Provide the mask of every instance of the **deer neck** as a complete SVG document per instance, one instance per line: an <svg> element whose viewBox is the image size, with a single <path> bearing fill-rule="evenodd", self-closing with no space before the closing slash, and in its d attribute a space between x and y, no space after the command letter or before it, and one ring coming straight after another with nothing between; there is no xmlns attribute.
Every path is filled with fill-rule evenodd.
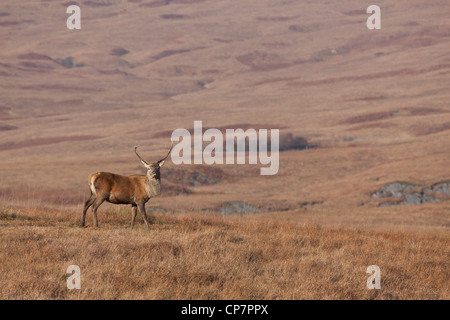
<svg viewBox="0 0 450 320"><path fill-rule="evenodd" d="M156 196L160 194L161 188L161 183L160 176L154 176L150 174L147 174L146 189L147 195L150 197Z"/></svg>

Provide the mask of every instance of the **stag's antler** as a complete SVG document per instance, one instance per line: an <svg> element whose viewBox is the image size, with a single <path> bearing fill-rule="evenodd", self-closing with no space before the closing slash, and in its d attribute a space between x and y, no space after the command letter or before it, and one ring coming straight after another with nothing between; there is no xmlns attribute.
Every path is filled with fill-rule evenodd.
<svg viewBox="0 0 450 320"><path fill-rule="evenodd" d="M166 156L162 159L157 162L159 163L165 161L170 154L173 148L173 142L172 140L172 144L170 149Z"/></svg>
<svg viewBox="0 0 450 320"><path fill-rule="evenodd" d="M141 161L148 165L151 165L145 160L138 154L137 149L139 146L135 146L135 152L137 156L138 156Z"/></svg>

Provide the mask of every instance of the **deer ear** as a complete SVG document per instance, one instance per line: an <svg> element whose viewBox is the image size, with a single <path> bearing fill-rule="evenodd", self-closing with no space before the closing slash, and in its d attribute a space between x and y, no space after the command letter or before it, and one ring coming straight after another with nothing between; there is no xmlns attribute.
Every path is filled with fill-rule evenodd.
<svg viewBox="0 0 450 320"><path fill-rule="evenodd" d="M150 169L150 165L145 162L141 160L141 163L148 169Z"/></svg>
<svg viewBox="0 0 450 320"><path fill-rule="evenodd" d="M162 167L164 165L165 161L166 160L163 160L158 162L159 167Z"/></svg>

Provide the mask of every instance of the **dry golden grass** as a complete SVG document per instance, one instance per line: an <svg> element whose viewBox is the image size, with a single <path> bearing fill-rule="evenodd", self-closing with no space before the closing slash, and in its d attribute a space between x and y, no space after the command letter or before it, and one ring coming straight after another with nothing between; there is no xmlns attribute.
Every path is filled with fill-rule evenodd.
<svg viewBox="0 0 450 320"><path fill-rule="evenodd" d="M142 223L133 230L129 229L129 210L108 211L100 216L100 229L78 227L79 213L26 209L3 208L0 217L0 260L2 265L0 299L449 299L449 259L448 232L382 231L365 228L346 228L322 227L316 224L305 224L266 220L257 215L239 217L198 214L184 215L157 215L151 232L147 231ZM66 286L66 268L73 263L81 268L81 290L68 290ZM381 290L368 290L366 268L370 265L378 265L381 269Z"/></svg>

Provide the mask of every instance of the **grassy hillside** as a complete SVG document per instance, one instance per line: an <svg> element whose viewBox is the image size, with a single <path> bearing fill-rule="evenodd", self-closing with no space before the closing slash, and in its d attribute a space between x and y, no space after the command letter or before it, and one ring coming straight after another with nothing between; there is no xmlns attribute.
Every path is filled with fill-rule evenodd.
<svg viewBox="0 0 450 320"><path fill-rule="evenodd" d="M78 227L74 213L28 211L16 212L4 209L0 217L0 260L2 264L0 295L2 299L392 299L449 299L449 266L448 233L440 232L385 231L360 228L322 227L316 224L268 221L257 216L183 215L156 215L156 221L150 233L142 223L133 230L129 229L130 212L108 212L100 217L101 229ZM367 277L366 270L369 265L378 265L381 270L381 290L369 290L366 286ZM68 290L66 286L68 265L78 265L81 270L81 290Z"/></svg>

